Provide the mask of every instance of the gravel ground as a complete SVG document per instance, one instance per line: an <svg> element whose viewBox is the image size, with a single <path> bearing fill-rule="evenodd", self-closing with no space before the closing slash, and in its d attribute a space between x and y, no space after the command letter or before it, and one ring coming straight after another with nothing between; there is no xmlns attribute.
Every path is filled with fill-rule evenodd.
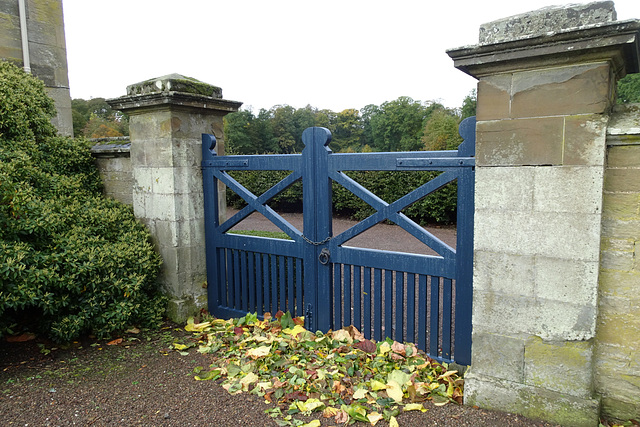
<svg viewBox="0 0 640 427"><path fill-rule="evenodd" d="M83 340L66 349L53 350L47 355L42 353L39 344L49 351L52 344L39 339L19 343L0 342L0 417L3 426L133 426L274 426L278 425L263 412L271 407L258 397L245 394L230 396L217 382L193 380L193 369L197 366L207 366L210 356L201 354L192 349L186 357L168 349L174 339L184 342L185 333L176 325L169 325L160 331L126 334L119 345L106 345L106 341ZM443 407L428 406L428 411L424 413L414 411L402 414L398 418L400 426L551 426L515 415L450 404ZM334 419L321 419L323 426L335 425ZM382 420L376 426L388 426Z"/></svg>
<svg viewBox="0 0 640 427"><path fill-rule="evenodd" d="M258 397L245 394L231 396L216 382L194 380L194 368L198 366L208 367L210 356L201 354L192 349L186 357L169 349L174 340L183 341L189 336L177 325L167 324L162 330L123 335L121 343L113 345L87 338L64 349L53 349L52 343L38 338L24 342L0 342L0 418L3 426L132 426L276 426L275 421L263 412L272 407ZM425 413L414 411L401 414L398 418L400 426L551 426L515 415L450 404L442 407L430 405ZM399 238L398 227L381 223L374 232L368 232L352 240L349 245L381 249L424 253L424 245L412 238ZM239 225L237 229L279 230L263 217L254 215ZM455 247L455 228L434 228L429 230L451 245ZM334 222L334 235L354 224L347 220L337 218ZM302 215L285 213L285 218L302 230ZM335 419L321 419L323 426L335 425ZM377 426L389 425L382 421Z"/></svg>

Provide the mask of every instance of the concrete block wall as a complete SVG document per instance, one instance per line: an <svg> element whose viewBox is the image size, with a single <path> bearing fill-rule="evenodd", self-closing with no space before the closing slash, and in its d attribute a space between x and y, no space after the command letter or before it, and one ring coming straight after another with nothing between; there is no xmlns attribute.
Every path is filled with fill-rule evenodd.
<svg viewBox="0 0 640 427"><path fill-rule="evenodd" d="M602 234L599 288L599 308L595 352L595 367L596 391L602 398L602 412L605 416L621 420L640 419L640 105L618 106L612 115L608 130L607 161L604 180Z"/></svg>

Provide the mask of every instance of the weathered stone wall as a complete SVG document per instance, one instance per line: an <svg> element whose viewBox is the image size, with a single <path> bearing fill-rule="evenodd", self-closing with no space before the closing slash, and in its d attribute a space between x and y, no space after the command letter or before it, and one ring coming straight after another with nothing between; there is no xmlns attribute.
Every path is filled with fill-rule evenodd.
<svg viewBox="0 0 640 427"><path fill-rule="evenodd" d="M237 111L241 103L222 99L222 93L220 88L179 75L172 74L128 86L126 96L108 101L112 107L127 113L130 117L131 161L133 188L132 196L134 213L139 220L148 226L157 248L163 259L163 265L159 280L164 291L170 298L168 313L173 320L181 322L207 305L206 258L204 228L204 197L201 172L202 150L201 137L203 133L214 134L218 140L219 153L224 155L223 116L231 112Z"/></svg>
<svg viewBox="0 0 640 427"><path fill-rule="evenodd" d="M99 143L92 147L92 154L94 157L103 182L105 195L129 205L133 207L133 187L134 183L130 155L130 144L127 137L127 141L119 141L119 144L109 144Z"/></svg>
<svg viewBox="0 0 640 427"><path fill-rule="evenodd" d="M40 79L44 81L48 95L55 101L57 115L52 121L62 135L73 135L71 104L67 67L66 48L63 19L62 0L25 0L25 6L27 23L28 41L31 73ZM18 0L0 0L0 57L11 61L24 67Z"/></svg>
<svg viewBox="0 0 640 427"><path fill-rule="evenodd" d="M605 412L614 415L612 403L628 392L633 395L622 402L639 401L633 391L638 385L636 352L638 319L626 313L638 308L637 300L616 298L634 282L615 283L616 292L602 286L613 286L612 280L599 281L600 265L605 276L619 267L629 266L637 252L633 236L614 233L639 229L640 221L611 222L607 216L619 212L620 192L628 192L639 185L637 170L609 166L605 175L608 118L615 101L615 84L624 74L639 72L640 21L616 21L612 1L593 4L548 8L482 25L479 44L450 51L456 67L478 78L474 263L473 330L472 364L465 383L465 403L512 412L569 426L597 426L603 397ZM609 205L603 205L604 190L615 193L607 195ZM601 254L601 230L605 236ZM610 161L617 151L609 150ZM622 418L624 413L617 411L614 416ZM615 391L622 382L624 391Z"/></svg>
<svg viewBox="0 0 640 427"><path fill-rule="evenodd" d="M602 397L602 411L605 416L626 420L640 418L640 105L618 106L612 115L608 130L607 164L605 169L599 299L599 310L595 350L596 364L595 376L597 393Z"/></svg>

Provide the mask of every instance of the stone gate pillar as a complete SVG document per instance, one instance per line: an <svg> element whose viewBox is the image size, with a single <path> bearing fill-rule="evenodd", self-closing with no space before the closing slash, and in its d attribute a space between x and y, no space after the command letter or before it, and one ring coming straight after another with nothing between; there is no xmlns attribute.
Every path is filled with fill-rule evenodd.
<svg viewBox="0 0 640 427"><path fill-rule="evenodd" d="M127 87L127 95L107 101L113 108L129 114L131 147L130 152L133 179L133 205L135 216L148 226L163 260L162 272L159 279L164 291L170 298L168 313L170 318L176 321L184 321L187 316L206 306L206 273L204 227L203 194L201 167L201 133L213 133L218 141L217 150L224 149L223 116L238 109L242 103L222 99L222 92L220 88L179 75L173 74L132 85ZM224 212L225 206L222 202L220 212Z"/></svg>
<svg viewBox="0 0 640 427"><path fill-rule="evenodd" d="M599 401L594 392L593 371L593 347L596 328L601 219L607 121L615 96L616 81L627 73L638 71L639 21L617 21L612 1L545 9L481 25L479 45L448 51L456 67L478 79L477 124L472 365L465 381L465 403L540 418L565 425L588 426L598 425Z"/></svg>

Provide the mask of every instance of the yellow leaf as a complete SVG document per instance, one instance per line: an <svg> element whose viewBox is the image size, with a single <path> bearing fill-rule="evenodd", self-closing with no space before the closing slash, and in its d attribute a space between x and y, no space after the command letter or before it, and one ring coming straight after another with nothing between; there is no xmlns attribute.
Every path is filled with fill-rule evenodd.
<svg viewBox="0 0 640 427"><path fill-rule="evenodd" d="M396 381L392 380L390 380L389 382L388 380L386 391L388 395L398 403L402 403L403 393L402 388Z"/></svg>
<svg viewBox="0 0 640 427"><path fill-rule="evenodd" d="M411 403L413 404L408 404L404 406L403 410L406 411L419 410L422 412L427 412L427 409L420 403Z"/></svg>
<svg viewBox="0 0 640 427"><path fill-rule="evenodd" d="M399 427L398 421L397 420L395 416L391 416L390 420L389 421L389 426L392 427Z"/></svg>
<svg viewBox="0 0 640 427"><path fill-rule="evenodd" d="M360 399L365 398L367 394L367 389L363 388L358 388L353 394L353 398L357 400Z"/></svg>
<svg viewBox="0 0 640 427"><path fill-rule="evenodd" d="M387 353L391 350L391 346L386 342L385 342L381 344L379 348L379 352L382 356L383 355Z"/></svg>
<svg viewBox="0 0 640 427"><path fill-rule="evenodd" d="M211 322L205 322L196 324L194 323L194 319L195 318L191 317L187 320L187 325L185 326L185 330L189 332L194 332L201 331L211 325Z"/></svg>
<svg viewBox="0 0 640 427"><path fill-rule="evenodd" d="M387 386L383 383L379 381L375 380L371 380L370 385L371 385L371 389L374 391L382 390L387 388Z"/></svg>
<svg viewBox="0 0 640 427"><path fill-rule="evenodd" d="M317 420L313 420L310 422L302 425L301 427L320 427L321 425L320 421L316 419Z"/></svg>
<svg viewBox="0 0 640 427"><path fill-rule="evenodd" d="M174 343L173 345L174 349L179 350L184 350L188 348L188 346L181 344L177 343Z"/></svg>
<svg viewBox="0 0 640 427"><path fill-rule="evenodd" d="M299 325L295 325L295 327L293 328L287 328L282 330L282 332L289 335L296 336L301 333L306 331L307 330L303 327Z"/></svg>
<svg viewBox="0 0 640 427"><path fill-rule="evenodd" d="M348 331L344 329L339 329L341 330L334 331L332 334L332 339L333 339L337 341L345 341L349 343L349 344L353 343L353 339Z"/></svg>
<svg viewBox="0 0 640 427"><path fill-rule="evenodd" d="M247 351L246 355L251 358L255 359L266 356L270 353L271 347L269 346L259 346L261 347L253 348Z"/></svg>
<svg viewBox="0 0 640 427"><path fill-rule="evenodd" d="M324 408L325 404L318 399L313 399L313 398L306 401L296 401L295 404L301 412L312 412Z"/></svg>
<svg viewBox="0 0 640 427"><path fill-rule="evenodd" d="M259 378L255 373L251 372L252 373L249 373L238 382L242 385L242 390L247 391L249 385L259 380Z"/></svg>
<svg viewBox="0 0 640 427"><path fill-rule="evenodd" d="M376 423L382 419L383 419L383 415L377 412L373 412L367 415L367 417L371 425L374 426L375 426Z"/></svg>

